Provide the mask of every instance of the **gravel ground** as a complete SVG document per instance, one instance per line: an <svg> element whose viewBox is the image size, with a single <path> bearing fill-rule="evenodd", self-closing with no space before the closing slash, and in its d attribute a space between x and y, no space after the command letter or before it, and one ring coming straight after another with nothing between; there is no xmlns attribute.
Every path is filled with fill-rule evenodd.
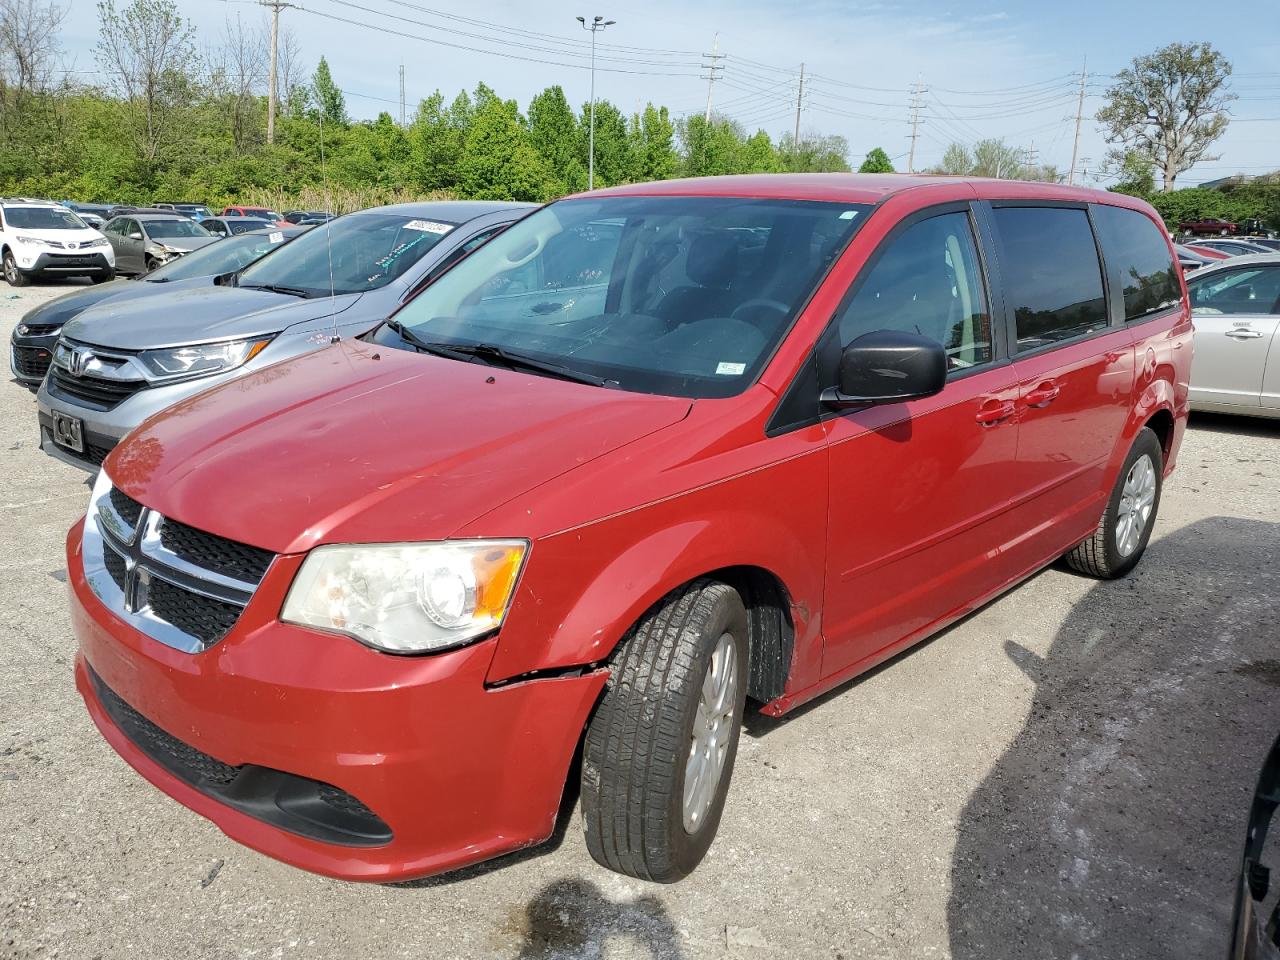
<svg viewBox="0 0 1280 960"><path fill-rule="evenodd" d="M65 608L62 539L87 502L85 477L38 452L33 395L15 384L0 384L0 690L0 956L105 958L371 957L848 958L1203 957L1223 955L1245 813L1258 767L1280 723L1280 422L1194 417L1146 559L1128 579L1103 585L1055 567L955 627L782 722L750 717L720 835L709 857L690 879L675 886L648 885L607 873L588 859L575 815L558 845L434 880L402 886L360 886L311 876L240 847L136 776L102 741L84 711L71 679L73 645ZM0 333L6 338L18 315L59 288L26 288L16 300L0 285Z"/></svg>

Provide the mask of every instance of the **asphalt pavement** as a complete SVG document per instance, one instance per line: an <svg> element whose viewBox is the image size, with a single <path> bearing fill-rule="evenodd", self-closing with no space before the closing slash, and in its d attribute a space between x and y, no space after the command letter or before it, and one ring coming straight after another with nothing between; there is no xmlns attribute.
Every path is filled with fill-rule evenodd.
<svg viewBox="0 0 1280 960"><path fill-rule="evenodd" d="M73 644L67 613L62 539L87 502L86 476L38 451L34 394L2 381L0 398L0 957L11 958L571 958L1059 958L1222 957L1246 812L1258 766L1280 726L1280 422L1194 416L1147 555L1131 577L1102 584L1057 567L1045 571L955 627L782 721L749 717L720 834L702 866L684 883L658 887L610 874L588 858L576 814L548 847L431 880L396 886L358 885L313 876L247 850L153 788L115 756L90 722L72 682ZM13 290L0 283L0 334L5 338L23 311L63 290L49 285ZM422 797L423 817L449 797Z"/></svg>

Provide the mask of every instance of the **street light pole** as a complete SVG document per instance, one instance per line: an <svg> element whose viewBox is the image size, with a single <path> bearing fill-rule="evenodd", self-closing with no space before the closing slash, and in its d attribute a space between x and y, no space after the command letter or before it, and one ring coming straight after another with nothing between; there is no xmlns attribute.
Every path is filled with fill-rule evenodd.
<svg viewBox="0 0 1280 960"><path fill-rule="evenodd" d="M594 144L595 106L596 102L594 89L596 33L616 23L612 20L605 21L601 15L593 16L592 22L588 24L583 16L576 17L582 28L591 32L590 100L589 117L589 156L588 189L593 189L594 183Z"/></svg>

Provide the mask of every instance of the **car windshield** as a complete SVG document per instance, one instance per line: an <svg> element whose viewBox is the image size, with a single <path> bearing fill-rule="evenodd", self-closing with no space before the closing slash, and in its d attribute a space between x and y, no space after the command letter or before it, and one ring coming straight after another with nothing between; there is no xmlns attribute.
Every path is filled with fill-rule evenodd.
<svg viewBox="0 0 1280 960"><path fill-rule="evenodd" d="M860 204L744 198L610 197L561 201L527 217L463 260L412 301L394 318L420 343L494 347L605 381L622 389L691 397L720 397L738 394L754 379L804 303L870 210Z"/></svg>
<svg viewBox="0 0 1280 960"><path fill-rule="evenodd" d="M234 272L284 244L288 239L282 232L247 234L227 239L207 246L170 262L149 273L145 278L148 282L167 282Z"/></svg>
<svg viewBox="0 0 1280 960"><path fill-rule="evenodd" d="M196 222L185 219L174 219L172 220L154 220L144 221L145 230L150 237L155 239L209 237L213 236Z"/></svg>
<svg viewBox="0 0 1280 960"><path fill-rule="evenodd" d="M212 214L208 207L200 205L192 205L184 204L177 207L181 211L211 218Z"/></svg>
<svg viewBox="0 0 1280 960"><path fill-rule="evenodd" d="M49 207L6 207L4 211L4 216L10 226L19 229L60 230L81 230L89 228L77 215L69 210Z"/></svg>
<svg viewBox="0 0 1280 960"><path fill-rule="evenodd" d="M246 270L239 279L240 286L280 286L302 291L307 296L354 293L380 288L398 278L454 228L453 224L413 215L382 213L358 213L336 219L303 235L275 256L268 258Z"/></svg>
<svg viewBox="0 0 1280 960"><path fill-rule="evenodd" d="M277 221L282 219L281 215L277 212L266 208L243 208L243 212L245 216L262 218L272 221Z"/></svg>
<svg viewBox="0 0 1280 960"><path fill-rule="evenodd" d="M269 221L257 218L230 218L224 222L233 234L240 234L272 228L273 224Z"/></svg>

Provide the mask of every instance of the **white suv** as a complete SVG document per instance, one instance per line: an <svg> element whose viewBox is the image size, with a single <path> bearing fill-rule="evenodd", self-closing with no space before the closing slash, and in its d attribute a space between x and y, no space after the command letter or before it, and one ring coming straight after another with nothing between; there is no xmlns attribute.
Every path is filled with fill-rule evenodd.
<svg viewBox="0 0 1280 960"><path fill-rule="evenodd" d="M96 283L113 279L115 264L114 251L104 236L84 222L77 214L61 204L39 200L4 198L0 200L0 262L5 280L12 286L23 286L33 278L43 276L88 276Z"/></svg>

